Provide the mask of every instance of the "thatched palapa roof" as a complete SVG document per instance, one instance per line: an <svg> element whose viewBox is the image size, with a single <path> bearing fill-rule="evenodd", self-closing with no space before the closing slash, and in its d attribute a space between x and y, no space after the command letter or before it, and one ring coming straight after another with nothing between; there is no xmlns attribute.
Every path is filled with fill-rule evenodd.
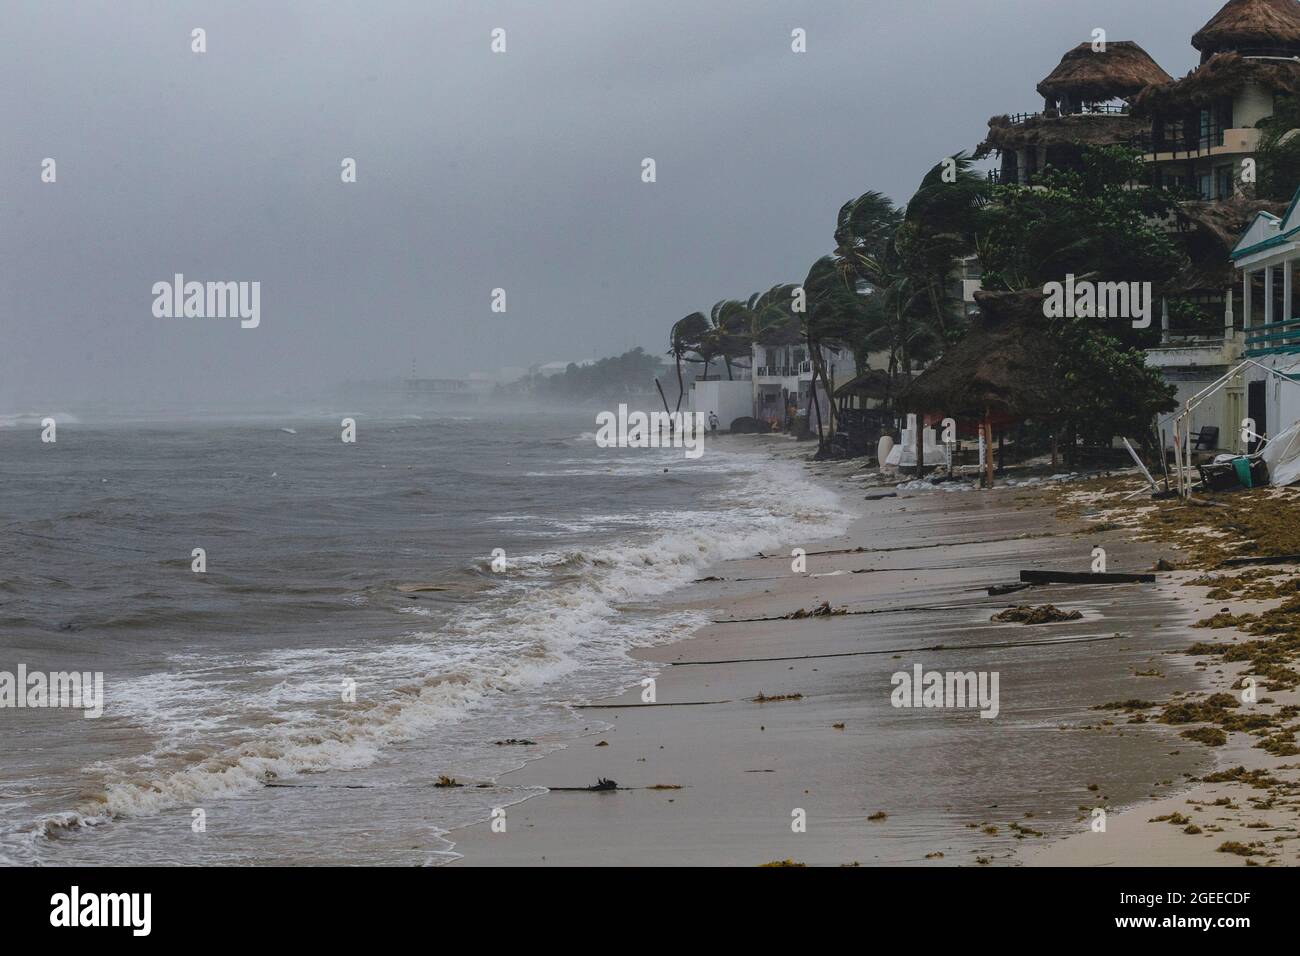
<svg viewBox="0 0 1300 956"><path fill-rule="evenodd" d="M903 411L934 412L957 418L982 419L987 413L999 418L1019 420L1043 416L1052 406L1055 390L1051 375L1058 349L1043 314L1044 295L1039 289L1022 292L976 292L975 299L981 310L980 321L960 341L950 347L899 396L898 405Z"/></svg>
<svg viewBox="0 0 1300 956"><path fill-rule="evenodd" d="M1221 10L1192 37L1192 45L1203 53L1203 62L1216 52L1300 45L1300 3L1295 0L1229 0Z"/></svg>
<svg viewBox="0 0 1300 956"><path fill-rule="evenodd" d="M1150 85L1170 82L1172 78L1134 41L1113 41L1105 44L1104 52L1095 51L1090 43L1083 43L1066 53L1057 67L1037 87L1038 92L1050 101L1067 96L1075 102L1096 102L1132 96Z"/></svg>
<svg viewBox="0 0 1300 956"><path fill-rule="evenodd" d="M882 401L891 396L896 396L911 383L914 377L911 373L899 372L892 381L886 370L870 369L835 390L835 397L853 396Z"/></svg>
<svg viewBox="0 0 1300 956"><path fill-rule="evenodd" d="M1084 43L1066 53L1057 67L1036 87L1050 104L1066 100L1073 108L1088 102L1099 102L1116 98L1129 98L1151 85L1168 83L1172 79L1136 42L1115 41L1107 44L1105 53L1095 52L1090 43ZM1119 113L1084 113L1058 112L1050 110L1015 123L1007 114L990 118L988 136L975 152L975 159L982 159L994 151L1007 151L1030 147L1066 145L1099 146L1126 143L1136 135L1147 131L1148 124Z"/></svg>
<svg viewBox="0 0 1300 956"><path fill-rule="evenodd" d="M1300 93L1300 63L1284 60L1248 59L1236 53L1218 53L1209 58L1204 64L1181 79L1164 85L1149 87L1132 100L1134 115L1173 114L1203 108L1216 99L1233 96L1248 83L1254 83L1272 91L1294 95Z"/></svg>

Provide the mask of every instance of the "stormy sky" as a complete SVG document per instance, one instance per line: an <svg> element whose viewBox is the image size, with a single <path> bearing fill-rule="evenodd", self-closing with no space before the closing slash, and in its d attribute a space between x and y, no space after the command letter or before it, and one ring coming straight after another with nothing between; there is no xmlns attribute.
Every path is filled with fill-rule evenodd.
<svg viewBox="0 0 1300 956"><path fill-rule="evenodd" d="M308 394L337 382L409 375L440 376L613 354L635 345L663 353L670 323L717 300L803 279L810 262L830 249L835 212L844 201L873 188L904 202L932 164L981 140L989 115L1041 108L1034 87L1068 49L1103 27L1111 40L1136 39L1175 77L1196 65L1189 37L1222 5L1220 0L414 0L234 2L3 0L0 76L0 412L67 409L90 404L218 403L231 398ZM261 325L244 330L235 319L155 318L151 287L177 273L188 279L261 282ZM357 183L340 182L344 157L357 161ZM640 181L645 156L656 160L657 183ZM207 52L191 52L192 29L206 30ZM807 32L807 53L790 51L795 27ZM506 53L490 50L492 29L506 30ZM507 312L491 312L491 292L505 288ZM46 157L56 160L56 182L40 181Z"/></svg>

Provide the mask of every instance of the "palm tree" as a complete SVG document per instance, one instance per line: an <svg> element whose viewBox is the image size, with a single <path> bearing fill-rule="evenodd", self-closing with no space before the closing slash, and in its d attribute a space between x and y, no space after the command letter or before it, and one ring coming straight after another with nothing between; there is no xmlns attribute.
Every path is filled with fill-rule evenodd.
<svg viewBox="0 0 1300 956"><path fill-rule="evenodd" d="M795 298L802 287L794 284L781 284L763 292L752 295L747 303L747 311L750 324L749 337L751 342L767 347L782 347L794 345L802 340L801 321L794 309Z"/></svg>
<svg viewBox="0 0 1300 956"><path fill-rule="evenodd" d="M892 201L879 192L870 191L846 203L839 212L834 235L836 246L832 259L846 282L852 284L860 281L879 285L878 279L885 270L885 261L893 254L895 234L903 221L903 212L895 207Z"/></svg>
<svg viewBox="0 0 1300 956"><path fill-rule="evenodd" d="M751 355L750 327L751 323L747 302L731 299L724 299L715 304L710 312L711 334L717 353L723 358L727 371L729 381L733 379L732 360Z"/></svg>
<svg viewBox="0 0 1300 956"><path fill-rule="evenodd" d="M972 169L973 161L966 153L959 152L928 172L906 209L904 221L895 234L893 244L904 270L928 307L929 317L942 339L950 340L961 330L954 328L953 318L960 313L951 300L952 278L961 259L975 252L979 215L991 200L991 187L987 180ZM950 171L951 183L944 175Z"/></svg>
<svg viewBox="0 0 1300 956"><path fill-rule="evenodd" d="M674 357L679 388L679 394L675 410L679 411L684 395L684 385L682 373L682 361L689 352L698 351L702 341L709 333L709 319L700 312L695 312L674 323L670 331L670 347L669 354Z"/></svg>
<svg viewBox="0 0 1300 956"><path fill-rule="evenodd" d="M819 381L829 401L833 420L839 417L822 347L838 347L858 343L867 330L869 296L857 288L857 282L847 277L840 260L832 255L820 258L813 264L803 285L808 305L800 316L800 328L808 350L815 381Z"/></svg>

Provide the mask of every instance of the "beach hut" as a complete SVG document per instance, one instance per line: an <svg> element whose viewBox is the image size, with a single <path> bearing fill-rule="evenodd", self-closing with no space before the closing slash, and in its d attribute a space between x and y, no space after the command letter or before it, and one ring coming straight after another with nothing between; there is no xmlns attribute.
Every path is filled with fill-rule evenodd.
<svg viewBox="0 0 1300 956"><path fill-rule="evenodd" d="M1019 292L977 292L974 297L982 313L973 328L898 395L898 408L935 421L947 418L977 422L987 450L991 450L994 426L1050 418L1057 394L1052 375L1057 349L1043 314L1043 293L1038 290ZM993 469L992 454L986 454L987 480L991 488Z"/></svg>
<svg viewBox="0 0 1300 956"><path fill-rule="evenodd" d="M869 369L836 389L835 396L839 410L838 428L850 457L864 455L876 448L882 435L891 429L895 417L893 409L894 399L913 379L911 373L897 373L892 377L883 369Z"/></svg>

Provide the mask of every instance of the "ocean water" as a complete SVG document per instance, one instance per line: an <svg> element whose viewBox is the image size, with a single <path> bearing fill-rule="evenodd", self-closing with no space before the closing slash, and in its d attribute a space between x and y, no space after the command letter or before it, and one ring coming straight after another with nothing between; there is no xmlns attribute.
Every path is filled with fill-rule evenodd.
<svg viewBox="0 0 1300 956"><path fill-rule="evenodd" d="M0 862L11 864L432 864L451 858L443 833L529 795L495 787L494 778L597 724L565 705L615 693L654 672L627 652L687 635L704 620L699 613L661 610L655 598L690 584L712 562L842 531L848 522L834 495L807 485L800 468L725 438L709 440L697 461L674 449L601 449L594 443L594 416L536 416L514 419L472 414L359 420L356 445L340 441L339 415L192 423L104 422L60 416L56 444L42 444L38 419L11 415L0 429L0 670L104 672L105 715L86 720L78 709L0 709ZM190 568L195 547L206 550L206 572ZM505 571L492 569L494 548L504 553ZM495 743L513 738L537 741L535 747ZM436 788L443 774L465 786Z"/></svg>

